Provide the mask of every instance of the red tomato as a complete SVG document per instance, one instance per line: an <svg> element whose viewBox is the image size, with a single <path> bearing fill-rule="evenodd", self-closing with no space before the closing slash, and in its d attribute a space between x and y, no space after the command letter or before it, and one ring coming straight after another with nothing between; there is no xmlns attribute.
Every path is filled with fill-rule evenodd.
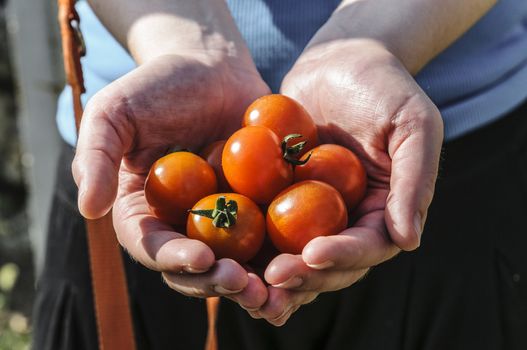
<svg viewBox="0 0 527 350"><path fill-rule="evenodd" d="M270 129L281 139L291 134L301 134L303 137L298 141L307 141L306 147L299 153L301 155L318 144L317 128L309 113L298 102L287 96L278 94L274 94L261 97L253 102L248 108L245 113L243 121L243 126L257 125L266 127Z"/></svg>
<svg viewBox="0 0 527 350"><path fill-rule="evenodd" d="M284 156L284 152L280 140L270 129L259 126L248 126L237 131L229 138L224 148L222 156L222 163L225 176L229 184L235 192L243 194L259 204L268 204L282 190L293 182L293 169L291 163L299 160L291 159L289 155Z"/></svg>
<svg viewBox="0 0 527 350"><path fill-rule="evenodd" d="M303 181L289 187L278 195L270 205L267 214L266 222L268 235L277 249L283 253L300 254L307 243L315 237L338 234L346 228L348 219L347 211L344 201L338 191L328 184L317 181Z"/></svg>
<svg viewBox="0 0 527 350"><path fill-rule="evenodd" d="M211 144L201 151L200 156L204 159L211 165L215 172L218 183L218 192L233 192L229 185L225 177L222 166L221 161L223 149L226 142L226 140L220 140L222 141L217 141Z"/></svg>
<svg viewBox="0 0 527 350"><path fill-rule="evenodd" d="M152 166L145 183L145 197L153 214L166 223L174 225L184 225L188 214L187 211L192 208L195 203L202 198L217 191L217 183L214 171L210 165L204 160L198 156L189 152L180 151L169 154L157 160Z"/></svg>
<svg viewBox="0 0 527 350"><path fill-rule="evenodd" d="M200 240L208 245L214 252L216 259L225 258L231 258L241 263L245 263L256 255L262 245L265 234L265 219L257 205L248 198L242 195L233 193L222 193L208 196L200 200L193 208L187 220L187 234L189 238Z"/></svg>
<svg viewBox="0 0 527 350"><path fill-rule="evenodd" d="M366 172L362 164L358 158L353 152L346 148L338 145L330 144L324 144L315 148L310 152L311 156L307 163L295 168L295 182L307 180L316 180L324 182L334 187L343 197L349 212L362 200L366 192L367 180Z"/></svg>

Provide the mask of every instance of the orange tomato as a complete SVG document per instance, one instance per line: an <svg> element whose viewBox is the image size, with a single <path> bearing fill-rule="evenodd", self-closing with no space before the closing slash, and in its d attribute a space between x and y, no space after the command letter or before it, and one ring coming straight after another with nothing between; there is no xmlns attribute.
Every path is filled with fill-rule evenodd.
<svg viewBox="0 0 527 350"><path fill-rule="evenodd" d="M204 160L198 156L189 152L182 151L169 154L159 159L152 165L145 183L145 197L153 214L161 220L169 224L178 226L185 224L188 213L187 212L200 199L217 191L217 183L214 171L210 165Z"/></svg>
<svg viewBox="0 0 527 350"><path fill-rule="evenodd" d="M266 220L267 231L270 238L277 249L283 253L300 254L307 243L315 237L338 234L346 228L348 219L347 211L344 201L338 191L328 184L318 181L309 180L294 184L283 191L273 200L268 209Z"/></svg>
<svg viewBox="0 0 527 350"><path fill-rule="evenodd" d="M346 148L338 145L330 144L323 144L311 150L311 157L307 163L295 168L295 182L307 180L316 180L324 182L334 187L343 197L349 211L356 207L365 195L367 183L367 179L366 172L360 160L353 152Z"/></svg>
<svg viewBox="0 0 527 350"><path fill-rule="evenodd" d="M222 193L208 196L200 200L193 208L187 220L187 234L189 238L200 240L208 245L213 251L217 259L224 258L231 258L241 263L245 263L256 255L262 245L265 234L265 219L257 205L248 198L242 195L233 193Z"/></svg>
<svg viewBox="0 0 527 350"><path fill-rule="evenodd" d="M300 153L300 155L304 154L311 148L315 147L318 143L317 129L315 124L308 112L298 102L291 98L284 95L276 94L261 97L253 102L247 109L244 116L242 126L258 125L266 127L270 129L281 139L291 134L301 134L302 136L298 141L307 141L306 146Z"/></svg>
<svg viewBox="0 0 527 350"><path fill-rule="evenodd" d="M275 196L293 182L293 168L290 162L294 162L294 159L289 159L282 148L280 140L270 129L259 126L248 126L237 131L228 139L222 154L222 163L225 176L233 190L250 198L258 204L269 204Z"/></svg>

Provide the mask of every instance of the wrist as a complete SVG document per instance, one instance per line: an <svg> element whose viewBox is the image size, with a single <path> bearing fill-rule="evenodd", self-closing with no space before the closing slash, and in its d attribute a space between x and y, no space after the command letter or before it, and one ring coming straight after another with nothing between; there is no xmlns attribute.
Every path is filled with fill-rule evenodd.
<svg viewBox="0 0 527 350"><path fill-rule="evenodd" d="M306 48L295 64L291 71L293 72L298 69L309 71L310 70L322 71L328 73L343 69L347 72L356 75L362 72L370 70L376 67L389 65L402 67L400 61L389 49L385 44L376 40L359 38L349 38L317 43L310 43Z"/></svg>
<svg viewBox="0 0 527 350"><path fill-rule="evenodd" d="M310 44L315 45L324 42L346 39L366 39L378 42L399 59L410 73L414 75L432 59L468 30L472 26L495 4L497 0L479 0L466 2L453 0L444 1L426 0L401 0L395 2L391 0L365 1L355 0L344 0L326 23L317 33Z"/></svg>
<svg viewBox="0 0 527 350"><path fill-rule="evenodd" d="M152 0L147 2L140 0L89 0L90 5L101 21L114 37L127 49L138 64L142 64L157 57L171 55L195 56L205 58L217 57L231 59L250 55L227 6L225 1L206 0L202 1L172 0Z"/></svg>
<svg viewBox="0 0 527 350"><path fill-rule="evenodd" d="M160 56L175 55L193 57L206 61L213 60L235 60L250 57L248 50L240 35L233 29L229 23L219 23L201 24L197 22L182 23L163 14L158 14L139 19L130 29L127 41L127 47L134 59L141 64Z"/></svg>
<svg viewBox="0 0 527 350"><path fill-rule="evenodd" d="M306 51L322 52L323 50L334 51L342 51L352 59L364 57L370 57L376 62L379 60L396 60L403 65L410 74L415 75L424 65L428 61L423 57L407 52L406 47L399 44L396 33L385 33L381 31L371 31L356 27L360 21L356 24L349 24L354 21L352 13L348 13L347 9L343 9L333 15L330 19L316 34L308 44Z"/></svg>

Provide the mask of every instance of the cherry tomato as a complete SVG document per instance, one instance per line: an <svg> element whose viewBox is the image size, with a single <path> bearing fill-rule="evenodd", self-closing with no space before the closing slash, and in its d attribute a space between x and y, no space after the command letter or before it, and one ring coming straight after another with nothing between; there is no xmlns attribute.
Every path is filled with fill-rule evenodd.
<svg viewBox="0 0 527 350"><path fill-rule="evenodd" d="M250 198L258 204L269 204L275 196L293 182L293 172L292 163L299 162L290 155L290 150L299 145L288 147L286 141L281 141L270 129L260 126L248 126L237 131L228 139L222 154L222 163L225 176L233 190Z"/></svg>
<svg viewBox="0 0 527 350"><path fill-rule="evenodd" d="M287 96L278 94L274 94L261 97L253 102L248 108L245 113L243 121L243 126L258 125L266 127L272 130L281 139L291 134L301 134L303 137L298 141L307 141L306 147L301 151L300 155L304 154L311 148L315 147L318 143L317 129L315 124L308 112L298 102Z"/></svg>
<svg viewBox="0 0 527 350"><path fill-rule="evenodd" d="M214 171L210 165L204 160L198 156L189 152L180 151L169 154L157 160L152 166L145 183L145 197L153 214L166 223L174 225L184 225L188 214L187 212L200 199L217 191L217 183Z"/></svg>
<svg viewBox="0 0 527 350"><path fill-rule="evenodd" d="M187 234L189 238L200 240L208 245L214 252L216 259L225 258L231 258L241 263L245 263L256 255L262 245L265 234L265 220L263 214L255 203L243 195L232 193L223 193L210 195L200 200L193 208L187 220Z"/></svg>
<svg viewBox="0 0 527 350"><path fill-rule="evenodd" d="M315 237L338 234L346 228L348 219L347 210L343 199L339 192L331 186L322 182L309 180L294 184L286 189L277 196L270 205L267 214L266 223L268 235L277 249L283 253L300 254L307 243Z"/></svg>
<svg viewBox="0 0 527 350"><path fill-rule="evenodd" d="M223 149L226 142L226 140L222 140L214 142L205 148L201 151L200 156L204 159L211 165L215 172L218 183L218 192L233 192L225 177L222 166L221 161Z"/></svg>
<svg viewBox="0 0 527 350"><path fill-rule="evenodd" d="M327 183L335 188L343 197L349 212L361 201L364 196L366 191L367 179L366 172L362 164L358 158L353 152L346 148L338 145L330 144L325 144L312 149L310 153L311 157L307 163L295 168L295 182L307 180L318 180Z"/></svg>

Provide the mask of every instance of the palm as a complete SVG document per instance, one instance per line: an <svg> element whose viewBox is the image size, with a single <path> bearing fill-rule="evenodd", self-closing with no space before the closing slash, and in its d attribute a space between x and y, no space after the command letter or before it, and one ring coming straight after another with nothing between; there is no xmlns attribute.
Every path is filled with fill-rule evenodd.
<svg viewBox="0 0 527 350"><path fill-rule="evenodd" d="M319 67L315 70L312 63L301 65L286 80L282 90L299 99L315 117L323 141L340 144L351 149L361 158L368 174L368 189L366 197L354 213L357 219L366 220L370 217L385 218L390 227L397 211L402 212L397 203L389 194L393 186L399 186L412 182L412 176L423 171L422 158L430 157L432 171L437 168L437 152L441 139L440 119L436 108L399 63L395 61L379 66L369 62L336 56L331 62L331 67ZM396 229L391 225L392 238L404 248L411 247L407 245L405 231L409 228ZM387 206L393 206L394 212L384 213ZM304 71L312 76L309 80L302 78ZM433 192L433 188L426 184L425 190ZM367 215L381 211L383 215ZM409 162L412 157L418 160ZM343 66L349 69L343 70Z"/></svg>

